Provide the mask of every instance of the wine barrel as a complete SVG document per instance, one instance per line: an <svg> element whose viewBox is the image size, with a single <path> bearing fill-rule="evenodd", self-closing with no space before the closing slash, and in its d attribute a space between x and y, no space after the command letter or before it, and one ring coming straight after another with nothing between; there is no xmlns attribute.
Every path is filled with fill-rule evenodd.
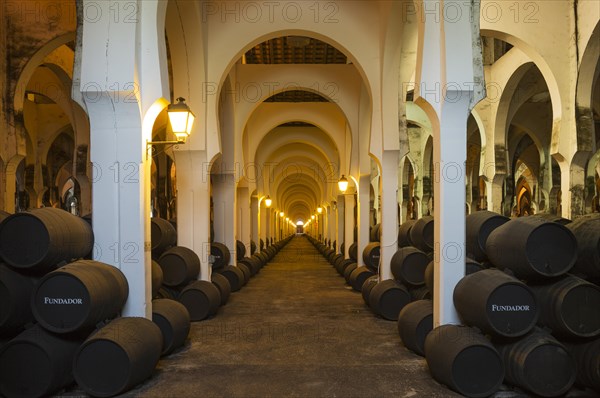
<svg viewBox="0 0 600 398"><path fill-rule="evenodd" d="M348 284L350 280L350 276L354 270L358 267L357 263L351 263L344 269L343 276Z"/></svg>
<svg viewBox="0 0 600 398"><path fill-rule="evenodd" d="M114 320L92 335L81 345L75 356L73 368L73 373L78 385L87 393L95 397L110 397L127 391L151 376L161 355L163 338L160 328L150 320L143 318L122 317Z"/></svg>
<svg viewBox="0 0 600 398"><path fill-rule="evenodd" d="M179 296L178 301L186 307L190 315L191 321L200 321L205 319L209 316L216 314L220 304L221 300L219 289L212 283L205 281L199 280L191 283L182 290Z"/></svg>
<svg viewBox="0 0 600 398"><path fill-rule="evenodd" d="M400 312L404 306L411 302L410 294L404 286L395 280L389 279L380 282L373 287L369 295L369 305L375 314L379 315L385 319L396 321Z"/></svg>
<svg viewBox="0 0 600 398"><path fill-rule="evenodd" d="M498 351L503 359L505 366L505 378L508 383L519 387L541 397L556 397L561 396L570 390L576 379L576 363L566 348L548 333L538 331L509 344L497 346Z"/></svg>
<svg viewBox="0 0 600 398"><path fill-rule="evenodd" d="M157 294L163 283L163 274L162 269L156 261L152 260L151 263L151 276L152 282L151 286L152 293L152 297L156 297Z"/></svg>
<svg viewBox="0 0 600 398"><path fill-rule="evenodd" d="M577 373L576 382L579 386L588 387L600 392L600 339L590 341L586 341L577 343L573 342L566 343L567 348L576 362Z"/></svg>
<svg viewBox="0 0 600 398"><path fill-rule="evenodd" d="M345 244L343 241L340 246L340 253L345 256Z"/></svg>
<svg viewBox="0 0 600 398"><path fill-rule="evenodd" d="M425 252L429 252L433 251L434 245L434 220L432 216L424 216L416 221L410 229L410 240L413 244L413 246Z"/></svg>
<svg viewBox="0 0 600 398"><path fill-rule="evenodd" d="M236 240L236 258L238 261L244 258L246 254L246 248L243 242L239 240Z"/></svg>
<svg viewBox="0 0 600 398"><path fill-rule="evenodd" d="M466 259L465 257L465 275L469 275L473 273L478 272L484 269L483 265L480 263L472 259L467 257Z"/></svg>
<svg viewBox="0 0 600 398"><path fill-rule="evenodd" d="M378 274L368 278L367 279L363 284L362 288L361 289L361 294L365 303L365 304L369 305L369 298L372 288L379 282L378 278L379 278Z"/></svg>
<svg viewBox="0 0 600 398"><path fill-rule="evenodd" d="M356 242L351 244L348 250L348 253L351 260L357 261L358 251L358 246Z"/></svg>
<svg viewBox="0 0 600 398"><path fill-rule="evenodd" d="M377 224L376 224L370 228L370 242L380 242L380 238L381 224L379 223Z"/></svg>
<svg viewBox="0 0 600 398"><path fill-rule="evenodd" d="M374 275L374 273L366 267L361 266L354 269L351 273L349 277L349 285L356 291L361 291L362 287L366 280Z"/></svg>
<svg viewBox="0 0 600 398"><path fill-rule="evenodd" d="M218 242L211 242L211 254L213 257L214 261L212 264L212 269L219 269L230 264L230 252L226 245Z"/></svg>
<svg viewBox="0 0 600 398"><path fill-rule="evenodd" d="M334 261L334 259L337 255L335 251L336 250L331 249L331 250L327 257L329 263L332 264Z"/></svg>
<svg viewBox="0 0 600 398"><path fill-rule="evenodd" d="M268 261L270 262L274 256L274 247L271 245L265 249L263 253L264 253Z"/></svg>
<svg viewBox="0 0 600 398"><path fill-rule="evenodd" d="M49 208L42 208L26 212L14 214L4 220L0 225L0 258L3 258L5 263L16 268L27 268L39 271L48 271L61 262L67 262L84 257L91 252L93 245L93 236L91 227L86 221L61 209Z"/></svg>
<svg viewBox="0 0 600 398"><path fill-rule="evenodd" d="M227 278L230 284L232 292L236 292L240 290L243 286L245 282L245 277L243 271L237 267L232 265L229 265L221 269L215 271L221 274Z"/></svg>
<svg viewBox="0 0 600 398"><path fill-rule="evenodd" d="M398 248L410 246L414 246L410 238L410 231L417 220L407 220L399 226L398 237Z"/></svg>
<svg viewBox="0 0 600 398"><path fill-rule="evenodd" d="M31 309L31 296L36 282L34 278L19 273L0 263L0 336L11 336L21 331L24 325L33 321L33 315Z"/></svg>
<svg viewBox="0 0 600 398"><path fill-rule="evenodd" d="M535 217L520 217L507 222L491 232L486 243L486 252L488 257L497 268L509 268L518 278L528 280L541 280L545 278L563 275L571 269L577 259L577 242L572 232L564 226Z"/></svg>
<svg viewBox="0 0 600 398"><path fill-rule="evenodd" d="M468 397L488 397L498 390L504 378L504 368L502 360L494 346L482 335L478 333L472 328L454 325L442 325L432 330L425 339L425 356L430 371L434 379L459 393Z"/></svg>
<svg viewBox="0 0 600 398"><path fill-rule="evenodd" d="M176 246L177 242L177 233L175 227L168 221L164 219L156 217L152 217L151 220L151 242L152 254L158 257L172 246Z"/></svg>
<svg viewBox="0 0 600 398"><path fill-rule="evenodd" d="M425 285L426 285L430 292L434 292L434 262L433 260L428 263L428 264L424 272L424 277Z"/></svg>
<svg viewBox="0 0 600 398"><path fill-rule="evenodd" d="M269 261L269 259L267 255L264 251L262 251L257 254L257 255L260 259L264 267Z"/></svg>
<svg viewBox="0 0 600 398"><path fill-rule="evenodd" d="M397 326L400 337L405 347L419 355L424 357L425 340L427 336L433 328L433 302L430 300L418 300L408 304L399 312Z"/></svg>
<svg viewBox="0 0 600 398"><path fill-rule="evenodd" d="M372 242L365 246L362 255L365 266L375 273L378 272L380 260L380 242Z"/></svg>
<svg viewBox="0 0 600 398"><path fill-rule="evenodd" d="M261 238L259 241L259 248L261 252L264 250L265 244L264 240Z"/></svg>
<svg viewBox="0 0 600 398"><path fill-rule="evenodd" d="M334 267L335 268L337 268L338 264L339 263L344 260L344 256L342 254L338 254L334 256L331 263Z"/></svg>
<svg viewBox="0 0 600 398"><path fill-rule="evenodd" d="M166 299L177 300L177 299L179 295L179 291L163 286L159 288L157 293L155 297L157 299Z"/></svg>
<svg viewBox="0 0 600 398"><path fill-rule="evenodd" d="M188 248L180 246L175 246L163 253L158 260L158 262L163 272L163 284L170 287L179 287L184 286L190 282L197 279L200 272L200 259L194 251Z"/></svg>
<svg viewBox="0 0 600 398"><path fill-rule="evenodd" d="M123 273L116 267L92 260L79 260L47 274L37 283L32 295L32 311L35 318L40 325L51 332L62 333L91 330L101 321L112 318L118 315L128 298L128 285L127 280Z"/></svg>
<svg viewBox="0 0 600 398"><path fill-rule="evenodd" d="M545 213L538 213L534 215L531 215L531 217L536 217L563 225L571 224L572 220L557 215Z"/></svg>
<svg viewBox="0 0 600 398"><path fill-rule="evenodd" d="M600 287L577 277L569 275L553 283L531 287L539 303L544 303L540 307L539 324L550 328L555 335L574 338L588 338L600 336Z"/></svg>
<svg viewBox="0 0 600 398"><path fill-rule="evenodd" d="M177 232L177 218L175 217L176 218L172 218L168 220L175 229Z"/></svg>
<svg viewBox="0 0 600 398"><path fill-rule="evenodd" d="M335 251L332 249L327 248L323 253L323 255L329 262L332 255L335 255Z"/></svg>
<svg viewBox="0 0 600 398"><path fill-rule="evenodd" d="M221 306L226 304L231 293L231 286L228 279L225 276L215 272L216 273L212 273L211 278L212 283L217 287L220 293L221 301Z"/></svg>
<svg viewBox="0 0 600 398"><path fill-rule="evenodd" d="M421 286L425 284L425 270L430 261L429 257L424 253L418 249L413 247L402 247L392 256L390 264L392 273L395 279L409 286Z"/></svg>
<svg viewBox="0 0 600 398"><path fill-rule="evenodd" d="M263 263L260 257L256 254L253 254L249 259L249 260L252 265L253 270L255 270L255 273L258 274L262 268L263 267Z"/></svg>
<svg viewBox="0 0 600 398"><path fill-rule="evenodd" d="M482 210L467 215L466 220L466 250L468 256L477 261L482 261L487 259L486 251L486 243L489 236L492 231L510 220L508 217L486 210Z"/></svg>
<svg viewBox="0 0 600 398"><path fill-rule="evenodd" d="M257 249L256 241L252 240L250 242L250 254L251 256L254 255Z"/></svg>
<svg viewBox="0 0 600 398"><path fill-rule="evenodd" d="M163 345L161 355L164 356L169 354L183 345L190 331L190 316L185 306L177 301L168 299L158 299L152 301L152 321L161 329Z"/></svg>
<svg viewBox="0 0 600 398"><path fill-rule="evenodd" d="M344 259L344 260L340 262L336 268L337 271L343 276L345 268L351 264L356 263L356 261L351 259Z"/></svg>
<svg viewBox="0 0 600 398"><path fill-rule="evenodd" d="M577 259L573 269L574 272L577 272L592 278L600 278L600 217L594 218L585 217L566 226L574 235L577 241L578 253Z"/></svg>
<svg viewBox="0 0 600 398"><path fill-rule="evenodd" d="M421 286L419 287L408 287L409 292L411 297L411 301L426 300L431 300L432 298L432 294L429 289L425 286Z"/></svg>
<svg viewBox="0 0 600 398"><path fill-rule="evenodd" d="M246 266L250 272L251 276L253 276L257 273L260 268L254 260L248 257L245 257L240 260L238 260L238 267L241 263L242 264Z"/></svg>
<svg viewBox="0 0 600 398"><path fill-rule="evenodd" d="M485 333L501 337L519 337L525 335L534 328L538 319L538 307L535 296L529 287L517 279L495 269L489 269L466 276L459 281L454 290L453 301L457 311L466 324L476 326Z"/></svg>
<svg viewBox="0 0 600 398"><path fill-rule="evenodd" d="M244 280L243 285L247 284L252 276L252 274L250 270L247 265L242 262L241 262L237 264L237 268L241 270L244 276Z"/></svg>
<svg viewBox="0 0 600 398"><path fill-rule="evenodd" d="M0 350L0 395L8 398L17 397L47 397L73 382L72 369L74 356L82 341L75 339L71 336L67 339L63 336L49 333L40 326L36 325L24 331L6 344Z"/></svg>

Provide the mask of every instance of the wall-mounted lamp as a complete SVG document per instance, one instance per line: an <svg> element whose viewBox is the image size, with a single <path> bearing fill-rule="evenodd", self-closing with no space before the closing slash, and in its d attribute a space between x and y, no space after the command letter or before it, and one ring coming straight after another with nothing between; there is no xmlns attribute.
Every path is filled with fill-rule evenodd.
<svg viewBox="0 0 600 398"><path fill-rule="evenodd" d="M342 175L338 182L338 186L339 190L343 193L347 190L348 186L348 182L347 178L343 175Z"/></svg>
<svg viewBox="0 0 600 398"><path fill-rule="evenodd" d="M167 108L167 112L172 130L177 139L178 140L162 141L147 141L147 148L154 145L165 144L163 145L170 144L171 145L182 144L186 142L188 136L190 135L195 118L195 116L191 111L187 104L184 103L185 99L179 96L176 104L170 104ZM146 154L148 154L147 150Z"/></svg>
<svg viewBox="0 0 600 398"><path fill-rule="evenodd" d="M318 208L317 206L317 211L320 215L322 213L323 209L323 208L319 206Z"/></svg>
<svg viewBox="0 0 600 398"><path fill-rule="evenodd" d="M185 100L182 96L177 98L177 103L169 105L167 109L168 116L171 124L172 130L179 142L184 143L191 132L193 124L195 119L195 115L191 111L187 104L185 104Z"/></svg>
<svg viewBox="0 0 600 398"><path fill-rule="evenodd" d="M311 219L314 220L315 219L315 215L311 215Z"/></svg>
<svg viewBox="0 0 600 398"><path fill-rule="evenodd" d="M284 217L284 213L282 210L279 214L280 217Z"/></svg>
<svg viewBox="0 0 600 398"><path fill-rule="evenodd" d="M268 194L267 197L265 199L265 205L267 208L271 206L272 202L272 200Z"/></svg>

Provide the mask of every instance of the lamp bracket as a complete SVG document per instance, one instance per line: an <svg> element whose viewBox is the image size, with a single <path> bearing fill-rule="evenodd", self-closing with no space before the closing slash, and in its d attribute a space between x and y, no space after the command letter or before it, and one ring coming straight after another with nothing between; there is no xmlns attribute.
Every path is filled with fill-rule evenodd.
<svg viewBox="0 0 600 398"><path fill-rule="evenodd" d="M146 141L146 160L148 160L148 150L151 146L160 145L165 145L167 146L161 149L161 150L154 153L153 154L153 155L157 155L162 153L166 151L168 149L174 146L185 143L185 141L181 140L172 140L168 141Z"/></svg>

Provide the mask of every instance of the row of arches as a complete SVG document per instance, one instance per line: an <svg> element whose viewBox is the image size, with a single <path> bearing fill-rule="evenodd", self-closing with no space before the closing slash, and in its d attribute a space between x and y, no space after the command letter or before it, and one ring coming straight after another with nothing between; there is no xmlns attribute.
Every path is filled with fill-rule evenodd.
<svg viewBox="0 0 600 398"><path fill-rule="evenodd" d="M482 58L488 96L474 106L467 122L466 163L451 170L435 163L440 123L423 95L423 46L418 13L406 13L406 2L336 2L340 12L337 24L320 23L307 9L293 25L280 14L270 23L257 23L206 9L206 3L171 0L167 2L138 2L140 25L107 18L91 22L81 15L76 26L65 25L65 33L47 41L25 64L16 80L25 91L12 90L16 140L3 155L4 209L17 210L47 205L71 208L73 201L63 195L75 196L78 214L99 213L97 241L108 248L117 237L144 244L147 227L140 214L176 218L182 244L202 252L211 235L233 249L235 240L281 239L275 233L282 226L279 213L308 227L318 206L324 210L317 234L329 240L368 242L368 226L398 217L398 222L435 214L435 187L448 171L465 175L465 212L487 209L514 216L545 212L571 217L598 210L598 80L598 22L592 8L579 7L578 57L558 56L531 29L505 20L492 23L481 15ZM185 145L173 148L146 147L145 142L171 139L166 116L166 105L180 95L186 98L198 121ZM568 5L540 5L541 28L566 41L547 21L567 11ZM349 177L351 187L344 197L336 187L341 174ZM36 89L40 82L61 88L54 93ZM340 220L357 227L357 234L350 233ZM478 39L468 50L478 54ZM267 196L274 200L271 209L264 204ZM125 209L140 208L139 214L129 214ZM78 3L80 15L86 2ZM210 274L206 260L202 268ZM117 232L107 226L118 225Z"/></svg>

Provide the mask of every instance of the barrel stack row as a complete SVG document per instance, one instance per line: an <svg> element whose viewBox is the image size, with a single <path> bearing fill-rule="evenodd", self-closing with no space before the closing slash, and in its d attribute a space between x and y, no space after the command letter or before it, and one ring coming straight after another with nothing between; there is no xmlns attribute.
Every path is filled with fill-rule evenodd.
<svg viewBox="0 0 600 398"><path fill-rule="evenodd" d="M178 305L184 308L188 315L188 322L202 320L216 313L219 307L226 302L229 296L230 288L228 283L224 284L222 290L216 284L200 279L200 259L194 251L186 247L177 246L177 235L175 227L170 221L155 217L151 220L152 270L152 285L153 307L158 304L159 308L166 305ZM229 262L229 250L225 246L227 259L223 260Z"/></svg>
<svg viewBox="0 0 600 398"><path fill-rule="evenodd" d="M561 397L573 388L587 389L584 394L600 392L600 289L596 283L600 278L600 216L584 216L573 222L558 217L536 216L511 220L498 214L482 211L467 216L465 276L454 290L454 304L464 325L446 325L433 329L433 217L407 221L399 227L398 250L392 258L390 265L394 280L379 281L378 272L380 256L380 228L376 225L371 229L370 242L363 251L364 267L357 267L357 246L354 242L348 250L349 258L337 253L334 242L309 239L355 290L360 290L367 305L378 315L386 319L397 320L398 331L405 346L426 359L433 377L463 395L473 397L490 396L504 384L504 389L514 388L536 396ZM339 252L344 253L343 243Z"/></svg>
<svg viewBox="0 0 600 398"><path fill-rule="evenodd" d="M162 327L144 318L118 318L128 297L129 289L127 280L121 271L115 267L88 259L94 243L90 224L83 219L59 209L45 208L5 217L0 224L0 290L2 306L0 306L0 333L3 343L0 349L0 394L7 397L46 396L72 385L74 381L89 394L95 396L112 396L128 390L151 375L165 346L164 342L171 338Z"/></svg>
<svg viewBox="0 0 600 398"><path fill-rule="evenodd" d="M176 246L176 231L173 225L167 221L159 218L153 218L152 221L153 297L176 300L185 306L189 313L191 321L201 321L217 313L219 307L226 304L231 294L238 291L269 262L288 240L283 240L272 244L268 240L266 248L261 238L260 245L261 251L256 253L256 243L250 242L250 256L246 256L247 249L243 242L238 240L235 247L236 265L231 265L232 253L226 245L219 242L212 242L210 248L210 258L211 268L210 279L201 274L200 260L198 256L193 250L180 246Z"/></svg>
<svg viewBox="0 0 600 398"><path fill-rule="evenodd" d="M94 243L90 223L65 211L47 208L3 218L0 228L0 256L3 260L0 269L0 349L0 394L7 397L46 396L72 386L74 381L89 395L103 397L113 396L125 392L151 376L161 356L166 356L184 344L189 333L191 319L203 319L225 303L232 288L238 289L278 252L285 242L270 245L261 253L245 258L245 247L237 243L238 267L228 266L230 253L224 245L217 243L210 246L214 270L212 282L199 281L200 262L196 254L187 248L177 246L176 230L170 222L158 218L152 219L152 319L118 317L128 298L128 280L118 268L88 259Z"/></svg>
<svg viewBox="0 0 600 398"><path fill-rule="evenodd" d="M350 258L345 259L343 254L345 249L343 242L340 246L339 254L337 251L337 242L326 239L323 243L311 237L308 237L309 240L325 258L338 272L354 290L359 291L366 280L375 275L372 270L364 266L357 267L357 249L358 247L356 243L352 243L348 249Z"/></svg>
<svg viewBox="0 0 600 398"><path fill-rule="evenodd" d="M482 397L491 395L504 383L537 396L550 397L562 396L574 386L600 391L600 287L592 282L600 276L600 217L583 217L570 224L568 220L534 216L511 220L498 214L482 211L467 216L467 254L472 262L485 269L469 273L456 285L453 297L454 303L464 326L447 325L433 329L433 306L430 300L417 301L404 307L398 316L398 330L404 345L419 355L424 355L434 378L465 396ZM428 266L425 279L430 285L433 281L433 266Z"/></svg>
<svg viewBox="0 0 600 398"><path fill-rule="evenodd" d="M375 277L368 280L362 286L361 290L364 301L376 315L388 320L397 320L401 310L410 303L414 301L431 298L432 289L425 285L424 272L433 255L433 234L434 222L433 217L427 216L417 220L410 220L400 226L398 238L398 249L392 258L390 266L394 279L380 281ZM377 240L368 244L363 251L363 261L368 268L377 275L379 270L380 258L379 228L376 224L372 229L371 240Z"/></svg>
<svg viewBox="0 0 600 398"><path fill-rule="evenodd" d="M370 232L370 243L363 249L362 256L364 266L357 266L358 245L354 241L348 249L348 259L344 259L344 244L340 244L340 254L335 251L335 242L326 241L322 243L313 238L308 238L322 254L346 280L349 285L356 291L361 292L365 302L374 313L388 320L397 320L399 313L404 306L413 301L431 297L430 291L425 285L424 271L427 265L431 261L433 246L433 217L425 217L417 222L410 222L418 225L413 231L414 239L427 253L412 246L399 248L392 260L392 269L396 279L380 281L378 276L380 261L380 242L381 230L379 224L372 226ZM406 246L412 242L403 237L403 241ZM410 229L401 230L401 234L409 233Z"/></svg>

